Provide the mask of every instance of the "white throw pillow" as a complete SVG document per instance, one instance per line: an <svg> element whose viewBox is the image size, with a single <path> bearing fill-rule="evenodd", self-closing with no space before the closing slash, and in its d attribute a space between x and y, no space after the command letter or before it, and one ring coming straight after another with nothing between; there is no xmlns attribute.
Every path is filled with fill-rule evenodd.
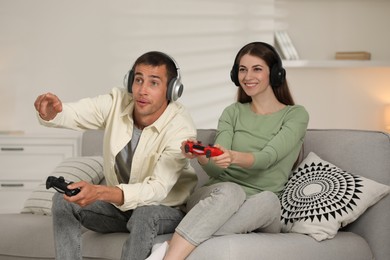
<svg viewBox="0 0 390 260"><path fill-rule="evenodd" d="M83 180L95 184L99 184L103 178L103 158L99 156L93 156L89 157L86 156L82 157L78 157L68 158L61 162L50 175L56 177L63 176L65 180L75 182ZM51 215L52 201L53 196L56 191L52 188L46 190L46 180L35 189L34 189L29 198L25 202L24 207L20 213L31 213L45 215Z"/></svg>
<svg viewBox="0 0 390 260"><path fill-rule="evenodd" d="M283 232L292 232L306 234L319 241L332 238L336 235L339 228L343 227L354 221L370 207L376 203L390 192L390 187L361 176L347 172L330 163L319 158L315 153L311 152L302 162L292 174L284 190L281 195L282 215L281 219Z"/></svg>

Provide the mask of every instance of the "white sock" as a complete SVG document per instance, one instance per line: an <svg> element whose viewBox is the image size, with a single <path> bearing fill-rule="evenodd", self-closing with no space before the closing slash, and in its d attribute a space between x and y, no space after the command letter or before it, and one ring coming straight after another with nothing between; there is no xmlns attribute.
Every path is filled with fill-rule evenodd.
<svg viewBox="0 0 390 260"><path fill-rule="evenodd" d="M153 246L151 255L147 258L144 260L161 260L163 259L168 248L168 244L165 240L165 242L161 244L157 244Z"/></svg>

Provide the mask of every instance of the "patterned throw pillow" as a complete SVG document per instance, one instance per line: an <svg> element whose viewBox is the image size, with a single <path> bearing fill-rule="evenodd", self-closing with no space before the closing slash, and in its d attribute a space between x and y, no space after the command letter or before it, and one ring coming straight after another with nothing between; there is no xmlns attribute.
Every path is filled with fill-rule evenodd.
<svg viewBox="0 0 390 260"><path fill-rule="evenodd" d="M319 241L333 238L339 229L354 221L370 207L376 203L390 192L390 187L379 183L361 176L349 173L328 162L321 159L315 154L311 152L302 162L299 166L292 174L280 198L282 207L282 231L306 234Z"/></svg>
<svg viewBox="0 0 390 260"><path fill-rule="evenodd" d="M82 157L78 157L68 158L61 162L54 170L51 175L56 177L63 176L65 180L76 182L83 180L95 184L99 184L103 178L103 158L99 156L93 156L89 157L86 156ZM40 184L31 194L25 203L21 213L31 213L43 215L51 215L52 201L52 197L56 191L52 188L46 190L46 179L44 183Z"/></svg>

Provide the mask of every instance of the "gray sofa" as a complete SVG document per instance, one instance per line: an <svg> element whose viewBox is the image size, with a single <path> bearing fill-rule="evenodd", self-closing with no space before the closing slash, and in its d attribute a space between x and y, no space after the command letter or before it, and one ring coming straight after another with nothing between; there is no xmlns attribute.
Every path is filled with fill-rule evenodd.
<svg viewBox="0 0 390 260"><path fill-rule="evenodd" d="M262 233L239 234L213 238L200 245L188 258L189 260L198 259L244 259L248 260L267 259L311 260L316 259L343 260L347 259L362 260L374 259L381 260L388 260L390 256L390 196L387 196L369 209L353 223L340 230L333 239L318 242L309 236L295 233L266 234ZM304 158L311 150L321 157L344 169L390 186L390 135L385 133L372 131L340 130L308 130L304 143L303 156ZM0 218L0 259L54 259L52 224L50 216L31 214L2 214ZM86 230L83 234L83 253L86 259L119 259L123 242L127 238L127 233L101 234ZM83 134L82 155L101 155L101 132L87 132ZM211 144L215 134L215 130L198 130L198 139ZM194 165L200 177L200 183L204 182L207 177L194 161ZM157 238L156 243L168 239L170 235L164 235Z"/></svg>

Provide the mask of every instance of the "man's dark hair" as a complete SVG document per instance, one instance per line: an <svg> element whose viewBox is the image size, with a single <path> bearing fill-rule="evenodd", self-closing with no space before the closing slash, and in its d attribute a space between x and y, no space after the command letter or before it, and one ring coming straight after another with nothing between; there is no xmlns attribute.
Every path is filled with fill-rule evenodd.
<svg viewBox="0 0 390 260"><path fill-rule="evenodd" d="M167 71L167 83L169 84L173 78L177 77L177 69L175 63L168 55L161 52L156 51L152 51L144 54L139 57L135 62L132 68L133 71L135 71L135 67L140 64L153 66L154 67L165 65L166 65Z"/></svg>

